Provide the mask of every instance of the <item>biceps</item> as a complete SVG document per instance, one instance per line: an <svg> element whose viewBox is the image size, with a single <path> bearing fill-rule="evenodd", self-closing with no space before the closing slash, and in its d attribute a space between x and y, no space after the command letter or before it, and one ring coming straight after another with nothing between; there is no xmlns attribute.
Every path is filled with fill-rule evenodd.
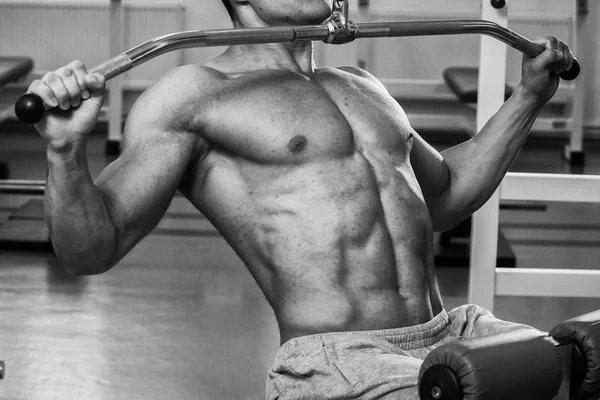
<svg viewBox="0 0 600 400"><path fill-rule="evenodd" d="M102 192L117 233L119 258L123 256L151 231L157 225L169 206L187 166L186 158L180 149L168 144L145 143L134 148L124 150L120 157L106 168L97 179L95 184Z"/></svg>
<svg viewBox="0 0 600 400"><path fill-rule="evenodd" d="M443 194L450 185L450 172L446 163L442 155L425 141L418 135L418 134L413 133L414 137L410 160L417 179L426 198L436 198Z"/></svg>

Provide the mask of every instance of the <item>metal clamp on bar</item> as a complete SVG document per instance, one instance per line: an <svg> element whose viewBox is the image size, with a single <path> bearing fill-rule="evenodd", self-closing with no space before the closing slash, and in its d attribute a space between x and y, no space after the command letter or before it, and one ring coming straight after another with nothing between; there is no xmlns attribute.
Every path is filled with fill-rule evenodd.
<svg viewBox="0 0 600 400"><path fill-rule="evenodd" d="M357 25L349 19L349 7L348 0L336 0L335 2L333 14L325 23L330 32L329 36L322 41L331 44L345 44L354 41L358 36L359 29Z"/></svg>

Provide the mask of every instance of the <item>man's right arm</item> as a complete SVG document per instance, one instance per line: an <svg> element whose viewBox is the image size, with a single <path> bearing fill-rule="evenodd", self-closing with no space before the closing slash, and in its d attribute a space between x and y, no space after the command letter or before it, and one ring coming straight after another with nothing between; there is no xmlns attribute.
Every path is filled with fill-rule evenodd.
<svg viewBox="0 0 600 400"><path fill-rule="evenodd" d="M70 272L77 275L90 275L103 273L113 267L144 237L156 226L166 211L197 149L200 138L195 133L186 131L188 117L193 114L193 103L185 100L190 95L190 71L184 68L170 73L143 94L132 108L124 132L124 140L120 157L106 168L94 183L89 170L86 152L87 140L79 140L60 150L48 145L48 175L45 196L45 213L56 255Z"/></svg>

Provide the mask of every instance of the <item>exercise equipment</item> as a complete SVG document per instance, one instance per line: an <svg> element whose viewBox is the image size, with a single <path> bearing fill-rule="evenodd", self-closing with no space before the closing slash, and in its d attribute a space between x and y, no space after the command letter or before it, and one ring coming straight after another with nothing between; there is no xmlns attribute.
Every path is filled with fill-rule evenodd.
<svg viewBox="0 0 600 400"><path fill-rule="evenodd" d="M576 166L583 166L585 162L585 154L583 150L583 90L585 83L580 80L567 85L563 85L548 104L547 109L552 110L552 115L538 117L531 131L562 133L569 133L569 144L565 146L563 154L570 164ZM477 101L479 68L461 67L447 67L442 74L446 84L460 101L470 106ZM571 0L570 12L564 17L570 27L571 49L574 53L578 50L579 39L584 23L585 16L589 11L585 2ZM492 20L499 24L505 24L507 18L503 9L509 7L509 2L503 0L501 8L498 1L491 0L491 5L500 18ZM510 96L514 89L507 84L505 100ZM497 62L506 64L506 59L496 58ZM484 9L490 0L483 0ZM477 132L468 132L471 136ZM467 130L474 130L474 127Z"/></svg>
<svg viewBox="0 0 600 400"><path fill-rule="evenodd" d="M468 242L471 232L472 218L469 217L451 230L444 232L440 235L440 254L455 261L452 263L437 264L435 265L466 266L469 264L469 255L470 247ZM450 67L444 70L443 75L444 81L461 102L466 103L478 103L478 90L479 72L478 68L470 67ZM496 268L516 268L516 257L504 235L499 230L498 237L498 254L496 258ZM504 100L506 100L511 96L514 89L505 83L504 94ZM453 240L453 239L464 239L460 241Z"/></svg>
<svg viewBox="0 0 600 400"><path fill-rule="evenodd" d="M434 369L428 365L423 367L420 381L424 392L421 398L430 395L435 399L463 398L462 394L482 385L491 385L482 389L486 395L495 390L505 390L511 383L498 378L497 362L493 356L511 363L500 365L503 373L512 372L511 377L523 385L516 389L526 393L529 400L533 397L529 391L533 387L538 390L537 394L550 396L561 389L559 378L567 376L563 381L570 381L570 377L584 376L583 379L574 379L574 385L579 392L595 394L599 390L596 384L598 380L597 361L599 357L597 353L598 332L591 328L600 322L600 315L579 319L576 324L565 322L563 327L555 327L553 338L555 342L540 336L532 337L524 331L498 336L467 340L441 347L425 360L438 365L449 359L451 365ZM124 54L97 67L108 78L120 74L152 57L175 48L165 49L159 46L139 50L138 58L127 58ZM43 194L43 183L5 183L0 188L0 193L21 193L28 190L30 194ZM433 29L420 35L431 34L484 33L495 37L492 30L477 32L468 31L456 32L445 26L443 30L437 31ZM28 111L36 112L34 100L31 109L27 107L22 108L23 116L33 122L35 118L44 112L43 106L34 116ZM529 360L527 371L535 375L539 380L523 380L523 369L513 367ZM337 25L333 25L333 29L318 34L327 33L326 41L333 43L340 37L335 34ZM556 348L570 345L572 357L558 355ZM372 26L374 36L402 36L403 34L380 33L381 27ZM349 23L343 30L353 36L352 41L359 36L360 30L347 30ZM183 37L182 41L177 48L196 47L198 44L186 44ZM245 34L252 36L252 32L237 32L241 37ZM565 367L568 363L573 361L575 369ZM572 69L572 75L577 75L579 66ZM455 363L459 364L455 371L449 370ZM400 23L404 25L418 25L423 23ZM440 383L437 379L441 376L447 383ZM531 367L533 360L537 360L536 368ZM487 367L481 368L478 363L487 363ZM510 398L518 399L514 392L512 391ZM290 33L280 32L282 38ZM399 28L395 33L407 31ZM519 357L507 357L509 353ZM452 358L451 354L456 354L459 358ZM571 388L571 382L564 387ZM471 369L465 374L464 368ZM580 341L575 343L566 343L569 341ZM583 364L587 364L584 373ZM499 375L503 378L509 375ZM149 58L143 59L144 54Z"/></svg>
<svg viewBox="0 0 600 400"><path fill-rule="evenodd" d="M572 265L561 268L527 268L521 265L517 268L499 268L496 264L499 238L499 213L501 201L529 202L533 201L546 203L557 202L597 203L600 190L600 176L558 174L518 173L508 172L497 191L492 195L486 204L473 214L470 255L468 302L482 306L493 312L495 296L564 297L583 297L596 298L600 296L600 270L578 269ZM506 60L505 55L500 56L501 49L487 50L481 53L479 74L484 76L479 78L479 101L477 107L477 132L481 129L502 105L505 93L505 78ZM508 17L506 10L494 10L489 1L483 0L483 13L506 25ZM577 141L581 150L581 129L574 128L569 149L570 154L577 150ZM582 122L582 107L578 105L573 112L580 115L572 117L576 126ZM581 104L582 85L578 84L574 94L574 104ZM574 1L571 6L575 15L580 14ZM576 30L582 30L581 24L576 24Z"/></svg>
<svg viewBox="0 0 600 400"><path fill-rule="evenodd" d="M103 63L90 69L90 72L102 73L107 80L117 76L153 58L170 51L187 48L245 44L280 43L307 41L322 41L326 43L337 44L349 43L359 38L445 35L480 34L492 37L526 54L535 57L544 51L543 47L511 30L489 21L481 20L454 20L432 21L354 23L348 19L348 0L342 2L338 0L334 14L325 24L310 26L192 31L175 33L150 40ZM40 97L32 94L25 94L16 102L15 111L20 120L27 123L37 123L43 118L45 107ZM573 80L579 75L581 67L576 59L572 68L561 75L564 80Z"/></svg>
<svg viewBox="0 0 600 400"><path fill-rule="evenodd" d="M347 47L352 56L343 58L342 63L361 66L377 76L393 97L397 98L406 108L408 118L415 129L420 132L455 132L459 130L471 135L476 133L473 107L457 107L455 103L448 107L444 104L453 98L452 93L441 87L443 69L448 66L481 66L483 59L475 56L476 39L457 36L433 41L418 39L392 39L388 41L359 41ZM489 0L462 2L455 9L452 3L435 0L436 4L445 3L440 7L419 6L417 0L407 0L408 10L395 2L377 1L362 13L362 19L377 20L445 18L444 13L454 13L463 18L479 18L502 24L493 16L484 16L480 13L485 9L501 16L507 9L511 10L508 20L516 29L527 29L527 36L538 36L557 31L559 37L568 42L572 52L581 56L580 61L585 66L588 52L582 52L587 30L586 15L588 11L582 1L572 0L550 0L542 7L534 0L507 1L503 9L495 9ZM562 82L557 92L534 123L531 133L542 136L559 135L567 139L563 151L563 156L573 167L585 164L585 150L583 135L586 83L587 76L583 75L573 82ZM507 66L507 82L515 86L519 78L520 64L519 55L508 50L509 63L498 55L494 61ZM408 51L431 54L433 64L398 56ZM337 57L329 57L328 46L317 45L319 59L332 63ZM483 52L490 44L498 52L498 47L493 40L483 37L486 45L480 47ZM387 56L390 46L397 50L396 55ZM330 52L338 57L344 57L345 52ZM501 80L497 75L490 79ZM442 50L437 53L438 46Z"/></svg>
<svg viewBox="0 0 600 400"><path fill-rule="evenodd" d="M20 80L27 75L34 67L34 60L28 57L0 57L0 88L11 82Z"/></svg>
<svg viewBox="0 0 600 400"><path fill-rule="evenodd" d="M34 60L28 57L19 57L16 56L12 57L0 57L0 90L9 83L17 81L27 76L34 67ZM0 161L0 179L7 179L9 176L9 171L8 164ZM9 109L4 111L0 110L0 124L13 112Z"/></svg>
<svg viewBox="0 0 600 400"><path fill-rule="evenodd" d="M420 400L555 400L598 399L600 395L600 311L596 311L561 322L547 334L528 329L518 329L510 332L461 340L443 345L431 351L422 363L418 377L418 387ZM0 379L4 379L5 364L0 361Z"/></svg>
<svg viewBox="0 0 600 400"><path fill-rule="evenodd" d="M107 87L109 94L108 131L108 135L105 148L105 155L119 155L122 137L123 103L123 92L124 80L122 75L108 82ZM125 28L125 12L122 4L122 0L110 0L110 26L109 43L110 54L118 54L126 49L124 36Z"/></svg>
<svg viewBox="0 0 600 400"><path fill-rule="evenodd" d="M11 215L6 223L0 227L0 247L18 250L49 252L53 251L48 230L45 224L43 205L43 199L31 199L16 212ZM456 228L442 234L442 244L434 251L435 265L439 265L455 267L463 267L468 265L468 256L469 246L467 240L454 240L451 244L451 237L458 238L466 238L470 232L470 220L466 220ZM9 180L0 180L0 195L20 195L43 196L45 188L45 181ZM503 236L499 243L499 254L497 260L497 267L510 268L516 267L516 258L505 238ZM443 238L448 238L447 242Z"/></svg>
<svg viewBox="0 0 600 400"><path fill-rule="evenodd" d="M440 235L440 247L439 256L452 261L435 265L464 266L469 265L469 246L468 241L471 235L472 218L470 216L451 230L444 232ZM478 96L479 69L474 67L449 67L444 70L443 77L446 84L461 102L467 104L478 104ZM501 229L498 230L498 253L496 261L496 268L515 268L517 264L516 257ZM548 206L540 204L511 204L501 203L500 209L545 211ZM503 101L507 100L512 94L515 88L505 83Z"/></svg>
<svg viewBox="0 0 600 400"><path fill-rule="evenodd" d="M517 330L507 333L463 340L438 347L425 358L419 373L419 393L421 400L458 400L462 399L477 400L505 399L518 400L551 400L598 399L600 395L600 310L562 322L546 335L540 335L528 329Z"/></svg>
<svg viewBox="0 0 600 400"><path fill-rule="evenodd" d="M0 194L25 195L43 195L45 188L45 181L35 180L0 180Z"/></svg>
<svg viewBox="0 0 600 400"><path fill-rule="evenodd" d="M443 75L444 81L446 84L462 103L476 104L478 101L478 91L479 69L475 67L449 67L444 70ZM504 100L506 101L512 95L514 88L507 84L505 84L505 91Z"/></svg>
<svg viewBox="0 0 600 400"><path fill-rule="evenodd" d="M118 76L130 69L166 52L182 48L242 44L323 40L327 43L341 44L350 42L358 38L439 35L472 34L477 33L487 35L499 40L521 51L534 56L543 51L542 47L496 23L484 20L460 20L438 21L354 23L348 19L348 0L336 2L335 11L330 19L323 25L314 26L243 29L180 32L150 40L91 69L91 71L103 73L107 79ZM16 115L24 122L34 123L43 117L45 108L40 98L32 93L21 97L15 106ZM561 76L566 79L573 79L579 75L580 64L576 61L571 69ZM17 192L30 189L18 184L4 187L4 192L11 191ZM508 252L501 266L515 266L514 255ZM437 256L438 264L460 263L464 266L464 257L450 261Z"/></svg>
<svg viewBox="0 0 600 400"><path fill-rule="evenodd" d="M39 198L30 200L12 214L4 225L0 225L0 248L19 250L47 252L52 252L53 249L44 217L43 200ZM463 267L468 265L469 255L469 245L466 239L470 233L470 218L452 230L442 234L441 246L435 249L434 256L435 265L440 265L452 267ZM9 180L0 180L0 194L42 196L45 189L45 181ZM511 268L516 267L516 258L505 238L501 236L499 243L499 251L496 267ZM452 241L452 238L464 238L464 240L456 240Z"/></svg>
<svg viewBox="0 0 600 400"><path fill-rule="evenodd" d="M504 83L503 94L498 93L500 87L495 94L484 93L481 100L479 96L479 89L480 79L479 68L471 67L448 67L443 72L443 79L447 86L462 103L475 108L479 102L486 103L490 101L498 102L504 102L512 95L514 88ZM472 218L470 217L456 227L441 234L440 247L446 252L461 253L467 262L462 265L469 265L469 252L468 239L471 235ZM516 267L516 258L501 229L498 229L498 254L496 260L496 268ZM496 10L491 13L494 22L503 25L507 25L507 10L502 8L507 7L506 1L499 2L492 0L490 4ZM506 57L499 57L497 52L493 52L494 60L485 59L486 67L497 65L506 65ZM576 152L572 151L569 158L572 164L583 164L583 152ZM526 205L520 207L529 210L546 210L546 206L535 205L531 206ZM567 122L563 119L562 121L547 121L549 125L558 122L563 122L566 126ZM483 5L483 10L491 11L484 0ZM504 203L500 203L500 209L510 208ZM454 238L464 239L458 243L453 243ZM485 124L486 120L479 124L477 131ZM574 122L574 127L581 127L581 123ZM499 75L493 72L487 75L488 77ZM477 132L469 132L470 137ZM574 132L571 136L578 136ZM484 62L483 56L480 64ZM503 96L501 100L499 96Z"/></svg>
<svg viewBox="0 0 600 400"><path fill-rule="evenodd" d="M34 60L28 57L0 57L0 90L6 85L12 82L20 80L29 74L34 69ZM0 162L0 179L6 179L9 175L8 163ZM4 361L0 361L0 380L4 379L6 370ZM5 111L0 111L0 124L3 122L10 110ZM0 240L0 248L2 247L1 238ZM0 226L0 238L1 236L1 228Z"/></svg>
<svg viewBox="0 0 600 400"><path fill-rule="evenodd" d="M44 206L42 198L32 198L27 201L8 217L6 221L0 225L0 249L20 250L34 252L53 252L50 236L44 215ZM45 188L45 181L11 180L0 180L0 195L5 194L35 196L42 196Z"/></svg>

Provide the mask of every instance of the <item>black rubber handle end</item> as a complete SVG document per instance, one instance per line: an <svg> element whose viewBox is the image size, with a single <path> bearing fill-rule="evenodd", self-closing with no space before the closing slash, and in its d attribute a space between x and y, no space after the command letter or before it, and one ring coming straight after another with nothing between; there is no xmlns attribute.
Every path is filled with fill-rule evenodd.
<svg viewBox="0 0 600 400"><path fill-rule="evenodd" d="M38 95L31 93L27 93L19 98L15 104L15 113L18 119L23 122L29 124L35 124L41 121L45 112L45 106L43 100Z"/></svg>
<svg viewBox="0 0 600 400"><path fill-rule="evenodd" d="M501 9L505 7L506 5L506 0L492 0L491 3L492 7L493 7L496 9Z"/></svg>
<svg viewBox="0 0 600 400"><path fill-rule="evenodd" d="M572 81L574 80L580 75L581 71L581 66L578 60L576 58L571 68L567 71L563 72L560 76L560 78L566 81Z"/></svg>

